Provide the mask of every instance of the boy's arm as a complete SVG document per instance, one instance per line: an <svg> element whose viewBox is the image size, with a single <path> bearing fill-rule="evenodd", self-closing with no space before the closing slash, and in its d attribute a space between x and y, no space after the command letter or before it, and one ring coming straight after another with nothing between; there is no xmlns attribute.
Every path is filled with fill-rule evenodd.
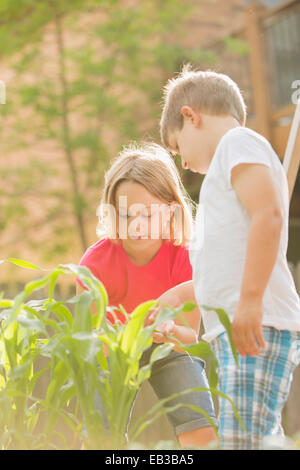
<svg viewBox="0 0 300 470"><path fill-rule="evenodd" d="M282 226L282 215L280 203L270 169L264 165L250 164L240 164L233 168L231 175L231 183L240 201L250 217L251 222L239 302L232 325L233 339L237 349L243 357L247 354L257 356L260 352L259 346L265 347L262 329L262 306L263 296L276 261Z"/></svg>

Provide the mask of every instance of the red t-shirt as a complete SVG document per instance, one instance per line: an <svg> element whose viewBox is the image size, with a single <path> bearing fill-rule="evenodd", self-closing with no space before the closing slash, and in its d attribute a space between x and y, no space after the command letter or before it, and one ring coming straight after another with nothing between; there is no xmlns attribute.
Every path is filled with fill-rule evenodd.
<svg viewBox="0 0 300 470"><path fill-rule="evenodd" d="M157 298L167 290L181 283L192 279L192 269L189 258L188 247L182 246L176 246L172 243L164 241L157 253L150 263L144 266L137 266L128 257L121 243L116 244L107 239L102 239L97 242L88 248L80 261L80 265L88 267L95 277L99 279L105 287L108 295L109 305L118 307L120 303L125 309L127 313L131 313L140 303ZM122 322L125 318L121 313L115 312ZM109 312L108 315L109 320L113 322L113 318Z"/></svg>

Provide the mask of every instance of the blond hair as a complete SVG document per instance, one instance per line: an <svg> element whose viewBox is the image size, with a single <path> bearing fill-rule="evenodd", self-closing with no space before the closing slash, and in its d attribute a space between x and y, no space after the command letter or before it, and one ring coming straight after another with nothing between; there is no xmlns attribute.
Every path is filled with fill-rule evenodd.
<svg viewBox="0 0 300 470"><path fill-rule="evenodd" d="M123 149L105 174L105 182L99 207L97 212L99 219L97 230L97 235L102 238L109 238L114 241L118 241L118 233L116 237L111 236L112 228L111 214L107 214L104 218L102 208L107 205L116 208L116 193L121 182L128 181L140 184L155 197L167 204L176 203L177 207L182 211L180 215L176 210L171 222L172 226L170 232L172 235L170 239L175 245L185 245L189 243L191 236L193 220L193 210L195 204L188 195L181 181L179 173L174 161L168 152L158 144L145 142L140 144L132 143ZM175 235L174 225L176 222L176 217L180 217L181 225L181 230Z"/></svg>
<svg viewBox="0 0 300 470"><path fill-rule="evenodd" d="M230 115L237 119L240 125L244 126L246 119L246 106L240 90L236 83L232 79L226 75L208 70L209 71L202 71L192 70L191 65L186 63L177 77L169 80L164 88L163 109L160 124L161 139L165 146L169 148L169 142L168 138L169 134L177 130L181 130L183 125L183 117L181 113L182 106L186 105L205 113L212 115Z"/></svg>

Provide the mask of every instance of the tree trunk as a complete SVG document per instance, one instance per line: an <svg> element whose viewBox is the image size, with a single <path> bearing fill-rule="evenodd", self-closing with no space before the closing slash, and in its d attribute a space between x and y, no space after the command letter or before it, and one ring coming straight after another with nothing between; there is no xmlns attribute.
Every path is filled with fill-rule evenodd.
<svg viewBox="0 0 300 470"><path fill-rule="evenodd" d="M61 103L63 127L63 139L65 155L70 173L73 195L73 206L77 223L81 244L84 252L87 248L87 242L83 218L82 209L80 206L81 196L79 191L78 176L74 159L71 147L70 136L69 111L68 92L68 87L65 68L65 55L62 25L61 16L58 11L56 2L52 0L49 0L53 10L54 16L56 35L56 40L58 52L59 64L59 76L62 94L61 97Z"/></svg>

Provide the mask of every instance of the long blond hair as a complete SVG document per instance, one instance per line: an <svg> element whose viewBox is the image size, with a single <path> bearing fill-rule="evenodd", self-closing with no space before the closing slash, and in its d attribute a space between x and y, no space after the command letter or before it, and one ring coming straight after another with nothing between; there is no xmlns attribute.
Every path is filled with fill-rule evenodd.
<svg viewBox="0 0 300 470"><path fill-rule="evenodd" d="M111 219L112 213L106 213L104 217L103 207L111 207L116 208L116 192L120 183L126 181L130 181L141 185L154 196L167 204L176 203L177 208L171 221L170 240L176 245L185 245L189 243L191 236L193 217L193 207L195 203L191 199L182 184L178 170L173 159L165 149L156 143L151 143L145 142L140 144L132 143L124 147L105 174L105 182L100 203L97 212L99 218L99 222L97 228L97 234L99 238L109 238L114 241L118 241L118 233L114 231L115 225ZM177 232L174 228L180 217L181 230ZM117 236L112 236L113 232Z"/></svg>

